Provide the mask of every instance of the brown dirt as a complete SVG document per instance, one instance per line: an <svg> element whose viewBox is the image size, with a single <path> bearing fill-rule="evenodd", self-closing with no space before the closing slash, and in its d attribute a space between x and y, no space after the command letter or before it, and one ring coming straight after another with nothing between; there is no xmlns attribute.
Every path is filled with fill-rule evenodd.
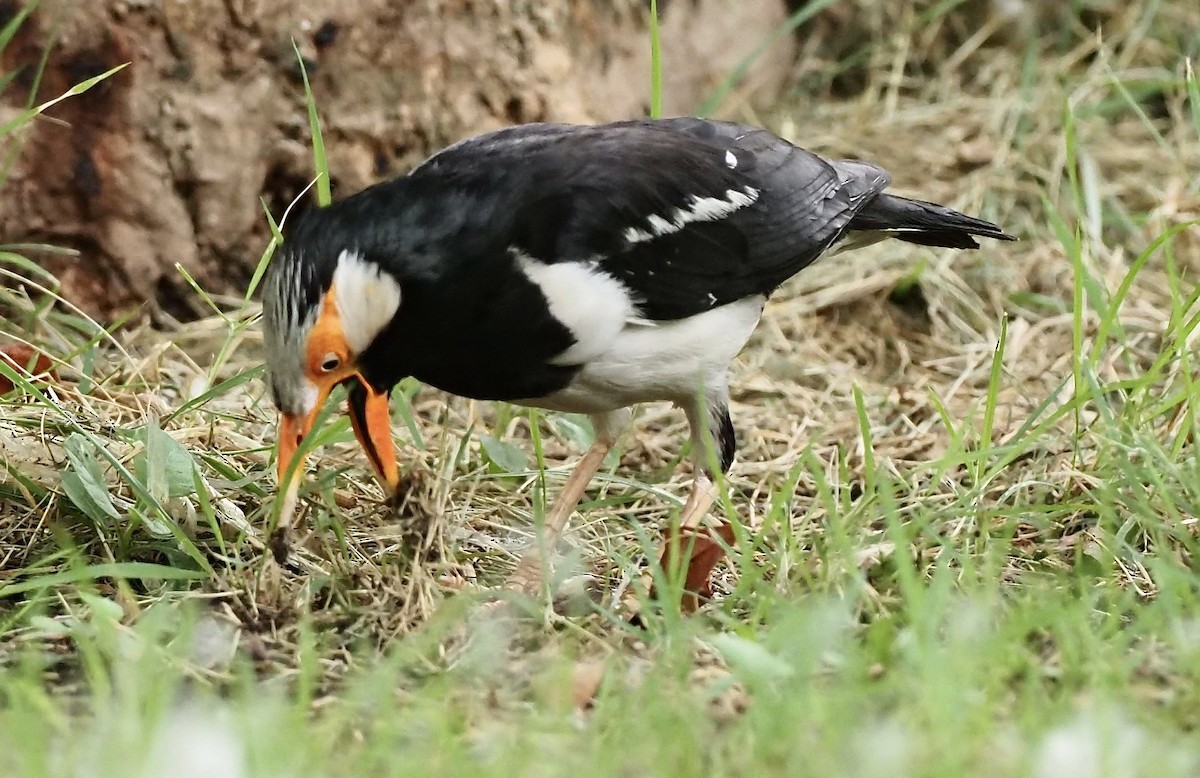
<svg viewBox="0 0 1200 778"><path fill-rule="evenodd" d="M176 263L212 292L241 291L266 243L262 198L277 217L311 177L308 129L299 71L290 41L294 36L307 62L325 126L335 197L407 168L432 151L460 137L515 122L542 120L603 121L646 113L648 58L645 3L633 0L582 3L565 0L361 0L353 4L324 0L89 0L47 0L0 58L0 73L22 68L17 84L2 96L0 120L26 104L45 41L58 32L36 99L42 101L121 62L132 65L90 93L64 102L32 127L0 203L0 243L39 241L78 249L78 257L45 256L38 259L60 278L66 298L105 318L148 300L179 316L202 312ZM663 10L664 55L670 63L665 111L692 111L734 66L765 41L787 16L784 1L676 0ZM735 98L747 105L774 99L794 62L794 43L786 38L773 45ZM17 12L18 0L0 0L0 18Z"/></svg>

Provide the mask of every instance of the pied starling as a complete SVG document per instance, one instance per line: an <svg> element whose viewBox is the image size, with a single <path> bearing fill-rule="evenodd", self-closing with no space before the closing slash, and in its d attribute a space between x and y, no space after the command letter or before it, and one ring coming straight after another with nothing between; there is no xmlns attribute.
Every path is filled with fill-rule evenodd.
<svg viewBox="0 0 1200 778"><path fill-rule="evenodd" d="M636 403L672 401L687 414L696 455L696 476L680 524L694 526L714 498L706 451L724 471L735 459L735 434L728 410L728 367L752 334L770 293L842 240L847 248L891 237L919 245L977 249L976 236L1011 241L998 226L936 204L885 194L890 174L869 162L825 159L757 127L685 117L588 126L542 123L510 127L452 144L402 176L302 215L289 226L265 279L263 319L270 389L280 414L278 473L290 519L299 477L287 478L292 461L333 386L346 382L352 428L383 485L393 492L400 484L387 404L392 387L407 375L454 395L590 415L597 434L546 517L543 542L551 547ZM509 580L510 587L528 590L541 579L536 543Z"/></svg>

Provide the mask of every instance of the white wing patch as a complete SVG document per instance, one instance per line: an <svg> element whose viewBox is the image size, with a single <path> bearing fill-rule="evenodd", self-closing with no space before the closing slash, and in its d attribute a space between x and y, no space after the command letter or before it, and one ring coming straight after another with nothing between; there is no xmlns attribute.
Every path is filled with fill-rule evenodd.
<svg viewBox="0 0 1200 778"><path fill-rule="evenodd" d="M600 270L596 265L576 262L543 263L513 247L510 252L519 268L541 291L547 302L551 314L570 331L575 341L568 349L550 360L551 364L568 365L586 363L599 354L605 352L636 313L632 298L621 282Z"/></svg>
<svg viewBox="0 0 1200 778"><path fill-rule="evenodd" d="M640 243L680 231L689 223L707 221L716 221L752 204L758 200L761 191L751 186L745 186L742 190L726 189L725 198L691 196L688 206L675 209L670 219L657 215L651 215L647 220L649 231L634 227L628 228L623 235L628 243Z"/></svg>
<svg viewBox="0 0 1200 778"><path fill-rule="evenodd" d="M340 254L333 278L333 285L338 310L345 338L355 355L362 353L395 315L401 302L401 290L397 281L375 264L367 262L358 252L345 250Z"/></svg>

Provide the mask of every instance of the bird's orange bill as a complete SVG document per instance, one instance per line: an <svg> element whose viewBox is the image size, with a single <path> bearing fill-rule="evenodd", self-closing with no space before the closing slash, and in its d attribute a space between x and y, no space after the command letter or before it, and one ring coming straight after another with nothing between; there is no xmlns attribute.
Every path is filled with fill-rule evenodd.
<svg viewBox="0 0 1200 778"><path fill-rule="evenodd" d="M352 427L380 482L390 495L394 495L399 485L399 476L394 445L391 436L391 423L388 392L378 392L363 380L353 381L349 391L349 409Z"/></svg>
<svg viewBox="0 0 1200 778"><path fill-rule="evenodd" d="M383 486L392 494L400 484L395 450L392 443L388 392L377 392L358 377L350 380L349 409L352 426L358 440ZM278 526L285 528L290 526L294 512L297 492L304 470L303 456L296 462L289 481L288 474L304 439L311 431L317 416L328 397L331 387L320 387L316 404L306 418L283 413L280 420L277 465L277 482L282 492L283 505Z"/></svg>
<svg viewBox="0 0 1200 778"><path fill-rule="evenodd" d="M304 465L303 456L296 462L293 470L292 465L297 456L301 444L311 429L316 417L328 395L328 389L320 392L318 400L306 418L286 413L280 416L278 435L277 470L277 484L281 491L283 503L279 516L278 528L285 529L290 526L294 515L298 488L303 477ZM287 478L291 469L291 479Z"/></svg>

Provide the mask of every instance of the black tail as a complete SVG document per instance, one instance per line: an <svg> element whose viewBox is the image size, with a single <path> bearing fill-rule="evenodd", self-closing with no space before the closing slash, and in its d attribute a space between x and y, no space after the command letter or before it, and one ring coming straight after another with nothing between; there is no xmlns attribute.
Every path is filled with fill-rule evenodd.
<svg viewBox="0 0 1200 778"><path fill-rule="evenodd" d="M883 232L899 240L921 245L961 249L980 248L974 236L1010 241L1015 239L993 223L968 216L938 204L884 194L880 194L867 204L849 223L849 231Z"/></svg>

